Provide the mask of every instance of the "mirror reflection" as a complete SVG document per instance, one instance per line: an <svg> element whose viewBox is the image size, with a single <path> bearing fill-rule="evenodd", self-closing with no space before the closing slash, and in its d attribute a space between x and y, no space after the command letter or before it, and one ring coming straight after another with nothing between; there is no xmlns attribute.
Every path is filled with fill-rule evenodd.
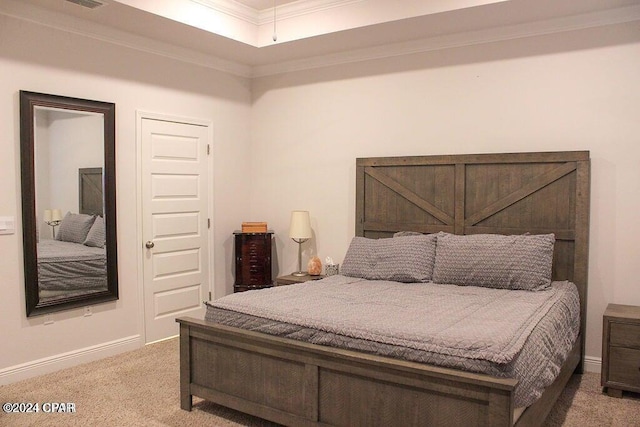
<svg viewBox="0 0 640 427"><path fill-rule="evenodd" d="M115 105L109 103L21 91L20 96L23 211L23 230L25 265L25 293L28 316L116 299L118 295L117 280L115 210Z"/></svg>
<svg viewBox="0 0 640 427"><path fill-rule="evenodd" d="M36 211L38 236L37 244L38 285L40 303L78 295L84 295L107 290L107 280L102 172L104 163L104 116L97 113L36 106L34 114L35 138Z"/></svg>

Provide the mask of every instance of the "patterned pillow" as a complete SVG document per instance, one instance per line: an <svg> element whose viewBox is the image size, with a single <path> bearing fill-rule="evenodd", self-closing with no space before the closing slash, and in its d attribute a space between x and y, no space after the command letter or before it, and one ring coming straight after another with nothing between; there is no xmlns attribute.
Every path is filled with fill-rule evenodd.
<svg viewBox="0 0 640 427"><path fill-rule="evenodd" d="M97 216L91 227L83 244L87 246L97 247L101 248L104 247L105 243L106 236L104 219L100 216Z"/></svg>
<svg viewBox="0 0 640 427"><path fill-rule="evenodd" d="M85 240L95 218L93 216L84 214L74 214L70 212L67 212L60 225L58 232L56 236L56 240L78 243L82 244Z"/></svg>
<svg viewBox="0 0 640 427"><path fill-rule="evenodd" d="M551 282L552 263L555 238L554 234L538 235L501 235L485 234L460 236L441 232L437 236L436 255L433 276L433 282L440 283L488 287L505 289L538 290L548 289Z"/></svg>
<svg viewBox="0 0 640 427"><path fill-rule="evenodd" d="M427 282L431 280L435 258L435 249L436 235L416 235L382 239L370 239L357 236L353 238L344 260L341 272L343 275L371 280L387 280L410 283L415 282Z"/></svg>

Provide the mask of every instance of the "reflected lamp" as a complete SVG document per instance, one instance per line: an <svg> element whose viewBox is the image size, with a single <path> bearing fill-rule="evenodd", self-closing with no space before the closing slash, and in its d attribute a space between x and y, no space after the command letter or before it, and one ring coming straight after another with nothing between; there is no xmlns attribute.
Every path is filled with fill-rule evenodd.
<svg viewBox="0 0 640 427"><path fill-rule="evenodd" d="M55 227L59 225L62 221L62 215L60 209L46 209L44 212L44 222L52 227L52 235L55 240Z"/></svg>

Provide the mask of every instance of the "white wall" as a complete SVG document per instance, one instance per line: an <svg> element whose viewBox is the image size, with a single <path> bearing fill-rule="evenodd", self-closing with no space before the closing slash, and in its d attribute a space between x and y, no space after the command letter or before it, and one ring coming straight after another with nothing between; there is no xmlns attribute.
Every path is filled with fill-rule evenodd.
<svg viewBox="0 0 640 427"><path fill-rule="evenodd" d="M137 268L137 252L142 244L136 241L136 176L136 110L208 120L213 124L214 188L216 205L213 221L215 251L214 276L217 295L228 292L232 284L232 234L248 210L249 181L242 169L249 152L250 89L248 80L161 57L36 25L0 15L0 134L0 216L15 216L17 233L0 236L0 284L3 292L0 301L0 384L33 374L33 366L43 371L99 356L139 346L142 331ZM25 312L20 185L19 89L116 103L116 122L118 258L120 300L94 306L92 317L84 317L82 308L50 315L53 324L44 325L45 317L26 318Z"/></svg>
<svg viewBox="0 0 640 427"><path fill-rule="evenodd" d="M50 184L51 180L50 175L50 168L45 165L50 165L50 144L45 143L34 146L34 165L44 165L46 167L35 168L35 189L37 197L36 206L36 212L37 242L40 239L53 239L53 228L44 222L44 209L51 209ZM50 127L49 114L41 114L42 117L34 120L34 139L37 141L49 141L50 137Z"/></svg>
<svg viewBox="0 0 640 427"><path fill-rule="evenodd" d="M104 168L104 122L101 114L81 114L39 109L35 115L36 132L33 138L36 142L35 153L36 188L36 211L37 223L40 230L40 238L50 240L53 236L52 229L43 220L44 209L60 209L63 216L67 212L79 213L79 169L90 167Z"/></svg>
<svg viewBox="0 0 640 427"><path fill-rule="evenodd" d="M591 232L587 338L586 355L600 359L602 314L608 302L640 304L637 275L637 243L640 239L640 223L637 219L640 208L640 121L637 116L640 109L640 32L636 23L445 50L261 78L253 81L252 137L254 181L251 201L254 218L268 221L276 235L280 274L292 272L296 269L297 246L287 237L289 214L292 209L309 209L316 238L306 245L305 260L316 253L323 260L328 255L341 262L355 229L355 157L533 151L590 150L592 161Z"/></svg>
<svg viewBox="0 0 640 427"><path fill-rule="evenodd" d="M50 173L50 181L49 208L61 209L64 216L66 212L79 213L79 184L78 169L83 168L104 168L104 162L104 121L102 115L72 115L51 111L52 120L48 143L50 144L49 153L50 162L48 166ZM39 214L46 206L39 203L39 195L36 191L36 213ZM38 169L47 167L47 165L36 164ZM41 140L36 138L36 144L40 145Z"/></svg>

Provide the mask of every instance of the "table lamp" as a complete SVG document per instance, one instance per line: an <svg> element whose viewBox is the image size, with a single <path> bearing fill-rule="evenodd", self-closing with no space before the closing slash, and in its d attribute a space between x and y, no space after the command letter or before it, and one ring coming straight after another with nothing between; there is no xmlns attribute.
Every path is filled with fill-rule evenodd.
<svg viewBox="0 0 640 427"><path fill-rule="evenodd" d="M298 245L298 271L291 273L295 276L306 276L308 272L302 271L301 254L301 244L312 237L312 232L310 224L310 217L308 211L292 211L290 225L290 236Z"/></svg>

